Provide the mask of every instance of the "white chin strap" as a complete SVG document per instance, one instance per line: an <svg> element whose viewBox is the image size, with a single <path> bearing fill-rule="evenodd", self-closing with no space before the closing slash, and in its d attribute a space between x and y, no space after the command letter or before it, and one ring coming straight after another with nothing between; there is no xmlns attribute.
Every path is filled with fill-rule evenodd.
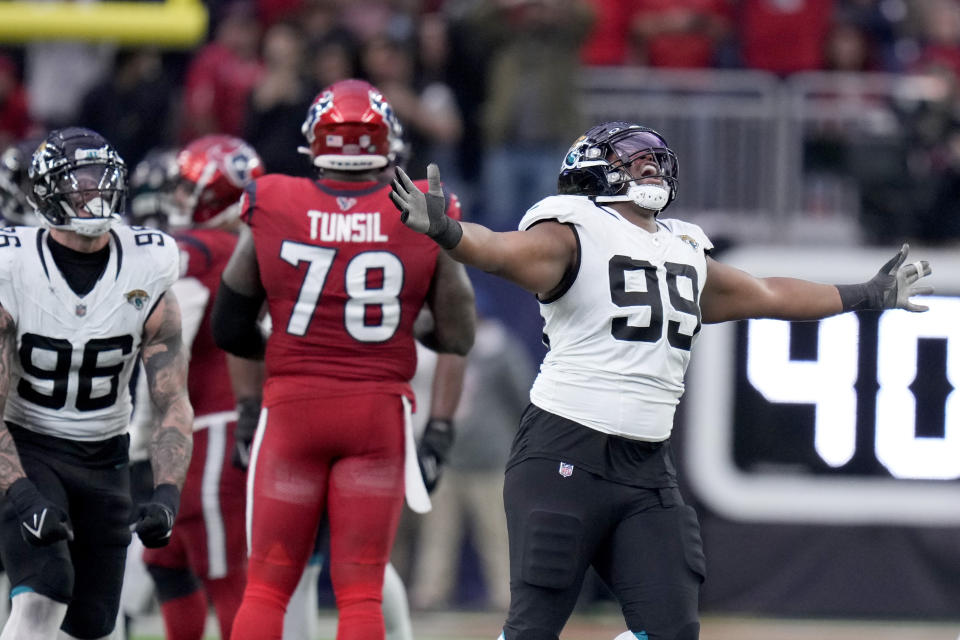
<svg viewBox="0 0 960 640"><path fill-rule="evenodd" d="M47 222L45 216L40 216L47 227L65 231L71 231L86 237L97 237L109 231L115 222L119 221L120 217L117 213L112 213L112 209L107 201L99 197L95 197L85 203L84 210L94 217L78 217L70 206L61 201L61 209L67 213L67 223L58 225L54 225Z"/></svg>
<svg viewBox="0 0 960 640"><path fill-rule="evenodd" d="M612 196L597 196L595 200L599 202L633 202L640 207L652 211L659 212L669 203L670 193L670 187L657 184L639 184L631 183L626 193Z"/></svg>
<svg viewBox="0 0 960 640"><path fill-rule="evenodd" d="M66 224L58 225L53 225L44 216L39 216L43 225L48 228L64 231L70 231L86 237L98 237L109 231L112 227L119 219L118 214L114 214L107 218L79 218L71 217Z"/></svg>
<svg viewBox="0 0 960 640"><path fill-rule="evenodd" d="M109 231L119 217L115 215L107 218L72 218L69 223L59 228L75 232L80 235L90 237L97 237Z"/></svg>

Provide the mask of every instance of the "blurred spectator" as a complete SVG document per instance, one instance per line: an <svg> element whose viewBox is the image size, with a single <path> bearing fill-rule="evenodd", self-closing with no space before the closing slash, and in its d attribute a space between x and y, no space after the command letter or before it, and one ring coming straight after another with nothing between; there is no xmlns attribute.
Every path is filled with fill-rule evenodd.
<svg viewBox="0 0 960 640"><path fill-rule="evenodd" d="M960 78L960 4L955 0L924 0L920 5L919 17L921 29L920 37L921 45L918 59L912 67L913 70L927 68L933 65L948 67Z"/></svg>
<svg viewBox="0 0 960 640"><path fill-rule="evenodd" d="M902 134L900 151L906 168L905 190L912 198L908 206L890 214L898 227L905 228L910 235L928 243L952 242L960 238L960 219L957 215L957 198L960 194L960 95L960 81L952 64L935 59L929 61L922 70L932 85L941 89L914 95L911 100L904 96L894 102L901 119ZM873 203L882 211L883 203Z"/></svg>
<svg viewBox="0 0 960 640"><path fill-rule="evenodd" d="M906 24L910 9L906 0L836 0L834 24L855 28L863 35L870 50L870 69L881 71L900 71L904 65L901 48L904 41Z"/></svg>
<svg viewBox="0 0 960 640"><path fill-rule="evenodd" d="M483 177L485 202L480 204L486 213L484 222L495 229L513 228L519 220L510 212L523 211L546 193L556 192L556 163L568 146L570 132L582 130L578 90L579 50L592 26L593 12L586 0L492 0L478 4L472 20L490 53L487 99L484 104L482 118L485 148Z"/></svg>
<svg viewBox="0 0 960 640"><path fill-rule="evenodd" d="M0 145L0 225L25 225L34 226L39 223L39 218L34 213L34 209L26 197L32 188L28 173L33 153L42 141L43 137L35 136L16 141L5 148Z"/></svg>
<svg viewBox="0 0 960 640"><path fill-rule="evenodd" d="M640 64L656 67L685 68L701 68L714 66L720 46L728 37L731 31L731 14L728 0L635 0L630 32L632 37L633 61Z"/></svg>
<svg viewBox="0 0 960 640"><path fill-rule="evenodd" d="M457 149L456 170L461 177L463 190L458 192L463 201L465 219L472 219L476 214L477 197L482 187L481 181L483 162L483 152L482 107L487 95L489 62L489 50L486 38L477 32L469 18L473 9L469 0L462 2L449 0L444 4L442 13L436 15L442 18L446 38L445 81L453 92L461 115L462 133ZM432 54L422 49L421 54L424 67L432 64L426 61Z"/></svg>
<svg viewBox="0 0 960 640"><path fill-rule="evenodd" d="M520 416L529 402L529 387L536 372L524 346L500 320L479 314L474 348L468 356L461 401L454 419L456 435L449 462L433 496L433 510L421 519L410 601L414 608L435 609L449 606L454 595L462 547L468 534L480 559L487 597L486 605L504 612L509 605L509 565L506 524L502 499L503 471Z"/></svg>
<svg viewBox="0 0 960 640"><path fill-rule="evenodd" d="M823 69L829 71L852 72L878 71L877 64L874 56L875 51L867 33L859 25L843 20L837 20L831 27L827 35L824 45Z"/></svg>
<svg viewBox="0 0 960 640"><path fill-rule="evenodd" d="M263 30L268 31L272 26L281 21L295 20L303 8L304 3L303 0L256 0L256 14Z"/></svg>
<svg viewBox="0 0 960 640"><path fill-rule="evenodd" d="M932 62L921 74L902 79L890 105L898 121L889 133L851 138L846 153L849 170L859 186L861 227L868 243L887 244L903 237L947 240L960 230L954 222L955 202L944 207L944 198L954 187L950 186L958 164L955 152L960 123L957 111L958 80L950 66Z"/></svg>
<svg viewBox="0 0 960 640"><path fill-rule="evenodd" d="M224 8L224 14L216 28L214 40L199 49L188 66L185 85L183 117L180 135L181 141L185 142L209 133L222 133L235 136L241 136L249 92L257 83L263 71L258 58L260 26L256 19L252 5L242 0L236 0Z"/></svg>
<svg viewBox="0 0 960 640"><path fill-rule="evenodd" d="M264 35L263 48L264 73L250 94L244 129L244 137L258 152L269 172L306 177L313 175L313 171L307 159L296 150L304 143L300 125L313 97L313 91L304 74L304 43L302 30L294 22L282 21L271 26Z"/></svg>
<svg viewBox="0 0 960 640"><path fill-rule="evenodd" d="M152 48L120 49L116 54L113 73L84 96L77 117L77 124L97 131L112 141L129 166L136 166L152 147L171 144L173 137L171 130L171 96L174 87L165 75L159 52Z"/></svg>
<svg viewBox="0 0 960 640"><path fill-rule="evenodd" d="M404 163L408 172L415 176L425 176L428 162L449 162L454 155L454 148L462 132L462 124L453 91L440 79L430 79L419 85L414 84L414 54L411 45L382 36L375 36L366 42L361 53L362 68L366 75L382 92L403 124L406 147ZM444 179L453 191L460 192L458 175L445 175Z"/></svg>
<svg viewBox="0 0 960 640"><path fill-rule="evenodd" d="M304 4L297 15L297 19L304 31L308 41L317 42L335 32L347 32L352 39L354 34L349 33L341 23L340 17L341 13L338 6L338 0L304 0Z"/></svg>
<svg viewBox="0 0 960 640"><path fill-rule="evenodd" d="M800 71L821 69L823 65L823 49L832 20L833 0L742 0L740 7L739 34L743 63L748 68L765 70L782 75Z"/></svg>
<svg viewBox="0 0 960 640"><path fill-rule="evenodd" d="M12 60L8 57L0 55L0 150L27 136L31 126L31 120L29 115L26 92L18 77L16 66Z"/></svg>
<svg viewBox="0 0 960 640"><path fill-rule="evenodd" d="M362 42L381 36L397 41L411 40L415 30L414 14L419 8L416 0L340 0L339 16L341 23Z"/></svg>
<svg viewBox="0 0 960 640"><path fill-rule="evenodd" d="M315 93L324 87L341 80L357 76L360 69L358 46L352 35L343 30L336 30L309 45L309 58L307 62L307 72Z"/></svg>
<svg viewBox="0 0 960 640"><path fill-rule="evenodd" d="M960 123L954 121L943 142L944 164L936 176L933 187L930 204L918 217L914 236L926 244L956 243L960 238L960 217L957 213L957 204L960 200Z"/></svg>
<svg viewBox="0 0 960 640"><path fill-rule="evenodd" d="M25 47L24 82L27 92L31 118L45 129L74 125L83 98L92 88L111 73L115 49L112 44L46 40L30 42Z"/></svg>
<svg viewBox="0 0 960 640"><path fill-rule="evenodd" d="M630 18L633 8L634 0L590 0L595 16L593 27L581 51L581 60L584 65L593 66L614 66L626 64L630 26Z"/></svg>

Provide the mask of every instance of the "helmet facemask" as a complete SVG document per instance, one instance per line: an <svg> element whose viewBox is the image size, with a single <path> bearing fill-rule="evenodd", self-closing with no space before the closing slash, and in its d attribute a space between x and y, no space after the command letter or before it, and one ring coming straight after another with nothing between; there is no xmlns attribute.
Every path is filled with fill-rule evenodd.
<svg viewBox="0 0 960 640"><path fill-rule="evenodd" d="M677 158L660 135L647 128L627 123L610 123L593 129L575 143L566 156L559 180L559 193L586 195L594 198L596 202L632 202L645 209L658 212L666 208L676 196L678 168Z"/></svg>
<svg viewBox="0 0 960 640"><path fill-rule="evenodd" d="M32 184L32 199L45 226L89 237L97 237L107 232L120 217L126 197L126 170L124 162L112 147L96 133L78 129L69 129L64 133L54 132L35 152L30 169Z"/></svg>

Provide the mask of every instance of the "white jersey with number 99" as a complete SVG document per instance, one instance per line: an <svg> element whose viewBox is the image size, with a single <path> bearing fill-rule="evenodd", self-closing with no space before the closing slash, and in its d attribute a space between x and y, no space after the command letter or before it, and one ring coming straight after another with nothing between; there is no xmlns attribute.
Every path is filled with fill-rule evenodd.
<svg viewBox="0 0 960 640"><path fill-rule="evenodd" d="M545 323L544 338L549 348L531 392L531 401L541 408L601 432L648 441L661 441L670 436L675 408L684 389L683 379L693 343L700 329L699 299L706 280L706 253L713 246L699 226L673 219L657 220L657 232L651 233L631 223L611 209L582 196L552 196L540 201L529 210L519 224L521 231L547 219L569 224L578 236L579 265L561 292L550 299L540 300L540 311Z"/></svg>

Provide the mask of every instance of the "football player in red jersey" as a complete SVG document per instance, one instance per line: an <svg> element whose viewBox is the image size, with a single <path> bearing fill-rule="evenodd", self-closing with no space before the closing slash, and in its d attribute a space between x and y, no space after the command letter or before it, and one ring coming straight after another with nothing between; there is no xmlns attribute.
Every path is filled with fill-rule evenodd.
<svg viewBox="0 0 960 640"><path fill-rule="evenodd" d="M321 517L328 518L330 533L330 572L339 614L339 640L384 638L380 590L406 490L411 506L422 510L428 499L413 454L409 381L415 370L414 320L425 303L434 316L433 330L417 338L438 352L466 354L473 342L475 318L472 289L464 269L438 250L437 246L403 226L392 212L389 183L397 153L402 147L400 124L378 90L366 82L350 79L330 85L315 98L303 126L313 164L321 171L318 180L270 174L254 181L245 191L241 216L247 224L224 275L215 303L213 329L217 344L238 356L266 359L266 379L260 423L252 446L248 484L249 559L247 588L233 628L232 640L281 639L284 610L311 552ZM274 328L266 341L256 320L265 299ZM452 197L449 207L459 216L459 203Z"/></svg>
<svg viewBox="0 0 960 640"><path fill-rule="evenodd" d="M156 585L168 640L200 640L204 634L209 600L215 608L222 637L227 639L246 583L246 552L244 532L246 475L241 465L231 464L231 457L244 449L235 445L235 430L256 426L263 372L216 347L210 327L211 304L222 273L237 243L237 228L241 226L239 202L243 187L265 172L260 158L251 146L236 137L209 134L192 142L176 155L177 175L172 207L168 207L166 224L177 241L181 256L181 279L174 285L183 306L185 342L192 340L188 389L195 410L194 452L183 491L175 531L167 547L146 550L143 558Z"/></svg>

